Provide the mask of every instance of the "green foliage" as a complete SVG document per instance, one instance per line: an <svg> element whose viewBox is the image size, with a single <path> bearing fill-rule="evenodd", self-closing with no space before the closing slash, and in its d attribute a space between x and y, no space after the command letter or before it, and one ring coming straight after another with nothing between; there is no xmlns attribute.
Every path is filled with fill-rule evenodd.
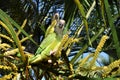
<svg viewBox="0 0 120 80"><path fill-rule="evenodd" d="M105 7L108 21L110 27L112 32L113 41L115 45L116 51L118 53L116 53L118 57L119 59L120 57L120 53L119 55L120 51L120 44L119 46L120 43L119 43L117 34L114 23L112 23L116 20L114 20L110 11L110 7L108 1L106 0L103 2L105 3Z"/></svg>

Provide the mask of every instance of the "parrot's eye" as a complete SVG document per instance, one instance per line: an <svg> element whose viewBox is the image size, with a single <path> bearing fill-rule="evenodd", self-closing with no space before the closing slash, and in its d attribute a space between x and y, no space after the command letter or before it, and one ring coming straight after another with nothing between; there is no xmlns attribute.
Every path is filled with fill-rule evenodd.
<svg viewBox="0 0 120 80"><path fill-rule="evenodd" d="M64 25L60 23L59 24L59 28L63 28Z"/></svg>

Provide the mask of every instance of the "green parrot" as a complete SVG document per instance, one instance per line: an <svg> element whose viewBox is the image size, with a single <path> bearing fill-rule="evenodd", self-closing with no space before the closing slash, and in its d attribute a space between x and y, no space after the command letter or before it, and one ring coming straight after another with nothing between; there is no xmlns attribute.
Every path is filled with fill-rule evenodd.
<svg viewBox="0 0 120 80"><path fill-rule="evenodd" d="M65 25L65 21L64 20L60 20L58 21L57 22L57 23L54 28L52 33L51 31L48 35L47 33L47 37L46 35L45 37L41 44L40 45L40 46L37 51L36 50L35 56L34 56L29 59L29 63L31 64L35 64L38 63L43 60L48 60L52 54L53 55L54 55L58 48L61 43L61 42L63 35L63 30Z"/></svg>
<svg viewBox="0 0 120 80"><path fill-rule="evenodd" d="M59 14L57 13L55 13L52 19L51 25L47 28L45 35L45 38L44 39L40 45L40 46L37 50L35 54L36 55L42 52L47 46L51 44L51 42L54 40L55 36L55 32L54 34L55 29L54 31L56 25L57 27L59 23L58 24L59 20ZM47 38L46 39L46 37L47 37Z"/></svg>

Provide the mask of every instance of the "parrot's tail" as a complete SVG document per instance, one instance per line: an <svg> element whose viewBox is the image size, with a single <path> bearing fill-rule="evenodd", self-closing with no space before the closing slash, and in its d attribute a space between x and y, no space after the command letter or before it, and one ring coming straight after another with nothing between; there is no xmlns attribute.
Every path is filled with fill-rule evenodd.
<svg viewBox="0 0 120 80"><path fill-rule="evenodd" d="M32 57L29 59L29 64L34 64L39 63L42 59L41 55L37 55Z"/></svg>

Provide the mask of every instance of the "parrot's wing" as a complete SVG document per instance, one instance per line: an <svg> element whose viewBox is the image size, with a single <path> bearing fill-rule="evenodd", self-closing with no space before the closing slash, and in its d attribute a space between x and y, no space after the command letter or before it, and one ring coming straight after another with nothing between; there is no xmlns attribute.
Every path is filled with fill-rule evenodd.
<svg viewBox="0 0 120 80"><path fill-rule="evenodd" d="M43 60L48 60L46 59L50 58L51 54L52 56L51 51L55 52L53 51L56 51L60 44L60 40L59 40L56 38L47 46L46 47L41 53L42 54L38 54L30 59L29 62L35 64L33 63L37 63Z"/></svg>
<svg viewBox="0 0 120 80"><path fill-rule="evenodd" d="M44 38L44 39L37 50L35 54L35 55L39 54L46 48L55 40L56 36L56 34L54 33L49 34L47 37Z"/></svg>
<svg viewBox="0 0 120 80"><path fill-rule="evenodd" d="M43 50L41 54L46 54L44 55L50 56L50 52L53 51L54 51L54 50L59 44L58 45L59 41L55 38L53 42L44 49L44 52Z"/></svg>

